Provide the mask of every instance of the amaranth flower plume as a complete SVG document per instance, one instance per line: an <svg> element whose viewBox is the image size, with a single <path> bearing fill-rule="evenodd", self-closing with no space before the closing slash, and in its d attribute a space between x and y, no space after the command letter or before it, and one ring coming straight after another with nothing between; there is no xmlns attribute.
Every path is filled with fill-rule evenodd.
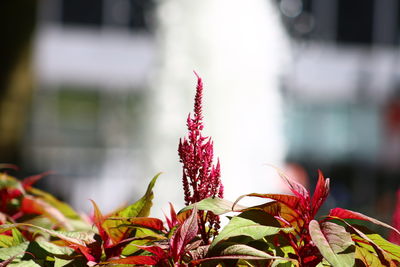
<svg viewBox="0 0 400 267"><path fill-rule="evenodd" d="M223 198L223 186L220 177L220 164L218 160L216 165L213 165L213 143L210 137L206 137L202 136L203 125L202 106L203 83L201 78L194 72L197 78L197 83L194 107L194 112L193 117L189 114L187 120L188 134L187 138L180 139L178 150L181 164L183 162L183 184L185 205L189 205L209 197L216 197ZM204 216L200 216L200 222L199 226L203 241L207 244L209 239L212 230L216 231L219 227L219 217L209 212ZM205 222L209 223L208 231L205 230Z"/></svg>

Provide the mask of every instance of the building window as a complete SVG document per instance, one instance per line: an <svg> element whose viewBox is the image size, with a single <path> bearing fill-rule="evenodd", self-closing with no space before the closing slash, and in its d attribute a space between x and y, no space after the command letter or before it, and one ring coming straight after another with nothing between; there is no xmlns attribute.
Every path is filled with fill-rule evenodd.
<svg viewBox="0 0 400 267"><path fill-rule="evenodd" d="M64 25L98 27L110 27L122 29L127 29L136 31L141 30L147 31L151 29L151 20L154 7L154 0L148 0L144 1L140 0L79 0L51 0L41 5L40 15L45 21L55 23L60 23Z"/></svg>
<svg viewBox="0 0 400 267"><path fill-rule="evenodd" d="M78 0L63 0L62 3L62 16L61 20L63 24L76 24L94 26L100 26L102 23L103 1L99 0L84 0L86 1Z"/></svg>
<svg viewBox="0 0 400 267"><path fill-rule="evenodd" d="M350 1L346 0L338 0L338 12L337 35L337 41L344 43L352 43L371 44L373 40L373 32L374 2L373 0L354 0Z"/></svg>

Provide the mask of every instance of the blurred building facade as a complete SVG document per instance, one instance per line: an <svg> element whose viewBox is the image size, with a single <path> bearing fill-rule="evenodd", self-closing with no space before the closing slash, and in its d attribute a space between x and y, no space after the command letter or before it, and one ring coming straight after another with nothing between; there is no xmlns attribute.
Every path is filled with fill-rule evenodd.
<svg viewBox="0 0 400 267"><path fill-rule="evenodd" d="M288 107L287 138L290 142L288 160L301 163L312 171L319 167L332 177L333 190L336 195L336 204L358 208L365 208L388 220L394 205L394 193L400 184L400 160L398 103L400 78L399 56L400 10L399 2L395 0L374 1L316 0L282 0L277 2L287 29L292 37L294 60L284 79L283 88Z"/></svg>
<svg viewBox="0 0 400 267"><path fill-rule="evenodd" d="M400 4L395 0L273 0L281 14L281 18L291 38L292 61L282 78L282 91L285 103L286 133L288 144L287 161L301 163L311 173L316 173L317 168L324 170L327 175L332 177L334 197L331 204L353 207L370 207L374 205L385 216L389 216L391 199L400 180L399 109L400 71L399 62ZM42 170L53 169L61 172L67 178L54 180L53 184L68 183L70 178L86 178L87 183L82 190L74 193L61 190L58 194L66 198L73 193L76 204L83 201L78 197L85 191L84 199L88 199L88 190L100 182L98 177L100 173L117 177L112 183L124 187L125 179L118 178L118 172L141 176L132 162L141 163L134 158L140 158L141 134L139 130L144 124L140 117L146 87L156 63L152 19L155 4L151 1L127 0L80 1L76 0L43 1L40 13L40 24L36 47L38 62L36 69L40 86L36 93L30 133L26 138L27 162L33 169ZM105 192L114 185L107 184L102 187ZM111 138L112 134L118 133L118 138ZM61 59L64 64L55 64ZM110 79L110 70L114 79Z"/></svg>
<svg viewBox="0 0 400 267"><path fill-rule="evenodd" d="M107 194L107 198L95 199L108 210L125 201L142 193L142 188L131 183L127 189L127 180L140 176L140 163L142 138L141 134L144 90L154 62L154 38L151 32L150 18L153 1L113 0L96 1L54 0L41 2L35 50L35 67L38 84L34 99L30 130L25 139L25 168L36 170L56 170L57 177L45 179L44 183L59 197L69 200L76 207L86 203L88 198Z"/></svg>

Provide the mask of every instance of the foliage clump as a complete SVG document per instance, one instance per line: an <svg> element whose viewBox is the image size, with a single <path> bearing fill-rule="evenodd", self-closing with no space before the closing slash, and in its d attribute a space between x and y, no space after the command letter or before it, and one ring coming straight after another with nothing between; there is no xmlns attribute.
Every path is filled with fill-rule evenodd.
<svg viewBox="0 0 400 267"><path fill-rule="evenodd" d="M50 194L33 187L34 183L46 174L30 177L21 181L3 172L0 176L0 266L166 266L304 266L308 267L336 266L400 266L399 225L400 204L396 209L392 226L357 212L339 208L332 209L327 215L317 218L317 214L329 194L330 181L319 171L318 181L313 194L279 170L278 172L291 191L291 195L279 194L252 193L241 196L233 202L223 199L223 188L220 177L220 164L213 165L213 144L211 139L202 135L202 79L196 75L197 81L194 115L187 118L188 137L180 141L178 150L183 169L183 184L186 206L177 213L171 203L169 215L162 219L149 217L153 196L153 189L159 174L152 179L144 195L134 203L104 216L93 199L93 216L81 216L67 204L58 200ZM389 241L359 222L371 223L391 229ZM264 204L248 207L241 206L238 202L247 197L266 199ZM234 216L229 216L229 223L219 230L219 216L233 212Z"/></svg>

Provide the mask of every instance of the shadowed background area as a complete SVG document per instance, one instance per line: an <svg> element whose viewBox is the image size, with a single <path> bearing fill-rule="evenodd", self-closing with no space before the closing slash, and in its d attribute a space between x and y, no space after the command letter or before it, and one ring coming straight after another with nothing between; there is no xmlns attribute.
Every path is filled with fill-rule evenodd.
<svg viewBox="0 0 400 267"><path fill-rule="evenodd" d="M0 2L0 69L0 160L4 162L17 164L21 169L20 176L54 169L58 174L41 181L41 185L79 209L88 210L88 198L94 198L104 209L112 209L124 202L137 199L152 176L159 171L165 171L156 193L157 213L169 201L180 204L183 200L180 183L181 167L178 161L177 149L178 139L186 134L185 120L192 107L195 83L193 68L203 76L205 84L205 132L215 141L215 156L221 159L222 179L230 199L245 193L283 191L273 174L264 164L272 164L285 168L299 180L313 188L319 167L332 181L332 194L326 208L337 206L357 210L386 221L390 220L400 179L400 82L399 59L400 7L397 0L293 0L255 1L251 4L244 4L239 1L178 1L95 0L85 1L72 0L12 1Z"/></svg>

